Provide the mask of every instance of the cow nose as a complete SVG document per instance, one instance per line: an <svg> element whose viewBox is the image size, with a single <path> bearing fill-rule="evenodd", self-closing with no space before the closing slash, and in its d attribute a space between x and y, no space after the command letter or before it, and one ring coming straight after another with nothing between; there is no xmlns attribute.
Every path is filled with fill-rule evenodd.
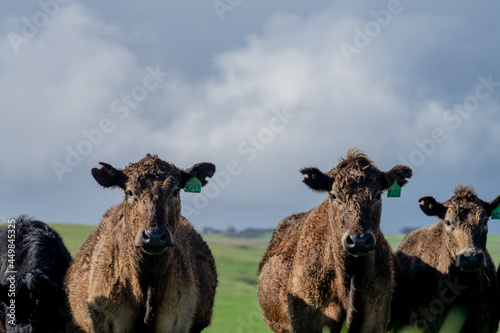
<svg viewBox="0 0 500 333"><path fill-rule="evenodd" d="M148 245L152 247L164 247L166 246L167 236L167 232L165 228L148 228L143 230L142 234L143 242L144 245Z"/></svg>
<svg viewBox="0 0 500 333"><path fill-rule="evenodd" d="M349 253L356 256L361 256L365 255L374 250L376 242L373 233L369 232L364 233L354 234L348 234L344 239L343 245L345 250Z"/></svg>
<svg viewBox="0 0 500 333"><path fill-rule="evenodd" d="M144 248L146 251L151 250L154 252L157 252L154 250L162 250L167 247L173 246L171 238L169 233L167 229L162 227L158 228L143 228L137 238L136 245Z"/></svg>
<svg viewBox="0 0 500 333"><path fill-rule="evenodd" d="M456 265L460 269L465 272L476 272L485 266L485 257L483 251L475 251L473 252L465 252L461 253L457 256Z"/></svg>

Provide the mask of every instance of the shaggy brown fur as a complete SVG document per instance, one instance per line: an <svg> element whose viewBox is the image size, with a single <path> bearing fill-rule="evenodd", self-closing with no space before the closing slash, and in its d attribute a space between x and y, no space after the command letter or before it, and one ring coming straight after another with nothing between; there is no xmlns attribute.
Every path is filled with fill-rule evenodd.
<svg viewBox="0 0 500 333"><path fill-rule="evenodd" d="M438 332L446 316L452 308L464 311L467 319L461 332L497 332L498 324L498 302L495 266L486 248L487 230L487 222L492 210L500 203L500 196L488 203L479 199L471 186L458 185L455 189L455 196L443 203L438 203L432 196L419 199L421 210L427 215L440 217L441 221L431 226L413 231L404 238L395 253L397 268L397 286L394 297L392 326L397 330L407 325L416 325L426 332Z"/></svg>
<svg viewBox="0 0 500 333"><path fill-rule="evenodd" d="M315 168L306 168L301 171L305 176L304 181L312 190L329 193L329 197L311 211L290 216L281 221L274 234L267 251L260 264L259 271L258 294L265 321L274 332L321 332L327 326L332 332L339 332L344 322L350 328L349 332L385 332L389 317L389 307L394 284L392 254L388 244L380 231L381 203L381 193L397 181L401 187L412 174L410 167L398 165L388 172L380 172L365 155L357 150L350 150L337 166L325 174ZM349 236L372 234L373 250L352 254L348 252Z"/></svg>
<svg viewBox="0 0 500 333"><path fill-rule="evenodd" d="M149 154L139 162L131 164L123 170L118 170L105 163L101 163L102 167L93 169L92 174L99 184L105 187L121 187L125 192L125 200L106 212L101 223L83 245L68 272L66 280L66 288L72 313L77 324L86 332L199 332L210 324L217 280L214 259L206 243L187 220L181 216L179 191L191 177L195 176L205 185L207 177L212 177L216 167L210 163L200 163L187 170L182 170ZM162 239L167 246L160 249L141 246L142 232L148 228L163 228L167 230Z"/></svg>

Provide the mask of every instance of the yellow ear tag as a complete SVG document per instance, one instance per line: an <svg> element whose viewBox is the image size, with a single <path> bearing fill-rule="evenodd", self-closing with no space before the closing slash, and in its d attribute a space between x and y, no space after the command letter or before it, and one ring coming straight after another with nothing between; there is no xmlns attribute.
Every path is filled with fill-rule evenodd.
<svg viewBox="0 0 500 333"><path fill-rule="evenodd" d="M201 192L202 184L200 180L194 176L192 178L187 181L184 188L184 192L199 193Z"/></svg>
<svg viewBox="0 0 500 333"><path fill-rule="evenodd" d="M394 197L400 197L401 195L401 188L398 184L396 180L393 185L389 187L387 194L387 197L391 198Z"/></svg>

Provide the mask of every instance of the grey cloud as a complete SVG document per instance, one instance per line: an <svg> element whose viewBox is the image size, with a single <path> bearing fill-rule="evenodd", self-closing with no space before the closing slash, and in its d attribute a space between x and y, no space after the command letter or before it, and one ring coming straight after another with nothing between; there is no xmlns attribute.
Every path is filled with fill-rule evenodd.
<svg viewBox="0 0 500 333"><path fill-rule="evenodd" d="M0 81L1 91L11 91L1 110L17 109L16 113L2 111L2 118L12 126L2 135L12 136L24 129L22 138L2 146L2 156L18 161L20 166L5 162L0 165L2 184L6 184L10 194L2 194L1 215L10 216L8 207L26 207L27 212L42 212L50 220L65 222L96 222L107 207L121 199L120 193L100 190L89 176L89 170L102 160L121 168L151 151L183 168L203 160L213 161L222 175L235 160L239 167L227 184L224 179L212 179L213 187L206 195L209 204L201 202L201 196L183 195L184 213L193 207L198 211L190 216L197 226L273 226L286 215L311 208L323 198L311 192L300 182L299 169L310 164L328 170L349 147L361 147L384 171L405 160L413 164L415 175L405 188L402 199L384 199L383 230L394 232L407 225L427 225L433 222L418 211L417 199L425 194L448 199L457 182L473 183L479 195L486 200L495 196L495 167L500 161L496 155L499 95L496 87L466 116L447 122L444 114L455 116L454 106L474 95L481 77L500 81L496 60L500 30L496 30L495 3L489 10L457 5L450 2L440 5L401 1L402 10L393 15L386 26L372 14L387 10L389 2L353 6L345 1L286 5L280 1L266 6L244 1L221 22L210 4L123 4L119 15L112 4L72 4L20 53L21 59L15 60L4 40L0 47L0 60L12 65ZM67 145L74 147L85 138L81 130L96 128L104 117L111 119L115 129L59 183L50 167L52 160L64 161ZM121 120L121 112L113 112L111 103L142 84L147 67L157 65L169 75ZM372 30L369 45L358 47L349 64L339 45L343 42L355 45L357 31L365 31L367 24ZM285 109L292 115L287 124L278 122L276 112ZM53 202L64 198L71 210L49 208ZM54 187L51 200L43 199L43 189ZM30 189L33 194L23 201L22 188ZM437 127L445 131L437 141L433 136Z"/></svg>

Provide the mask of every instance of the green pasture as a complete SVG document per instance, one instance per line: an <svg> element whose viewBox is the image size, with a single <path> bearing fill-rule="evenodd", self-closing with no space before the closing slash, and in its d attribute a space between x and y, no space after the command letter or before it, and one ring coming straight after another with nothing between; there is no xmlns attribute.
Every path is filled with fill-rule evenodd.
<svg viewBox="0 0 500 333"><path fill-rule="evenodd" d="M269 237L257 239L247 239L229 238L218 235L206 235L205 239L209 245L214 255L218 269L219 281L215 303L214 314L212 325L203 332L212 333L247 333L270 332L263 321L256 294L258 264L266 249L269 241ZM70 252L74 257L83 242L93 230L93 226L52 224L52 226L59 232ZM500 261L500 235L488 235L488 248L497 266ZM394 250L402 239L403 235L390 235L385 236Z"/></svg>

